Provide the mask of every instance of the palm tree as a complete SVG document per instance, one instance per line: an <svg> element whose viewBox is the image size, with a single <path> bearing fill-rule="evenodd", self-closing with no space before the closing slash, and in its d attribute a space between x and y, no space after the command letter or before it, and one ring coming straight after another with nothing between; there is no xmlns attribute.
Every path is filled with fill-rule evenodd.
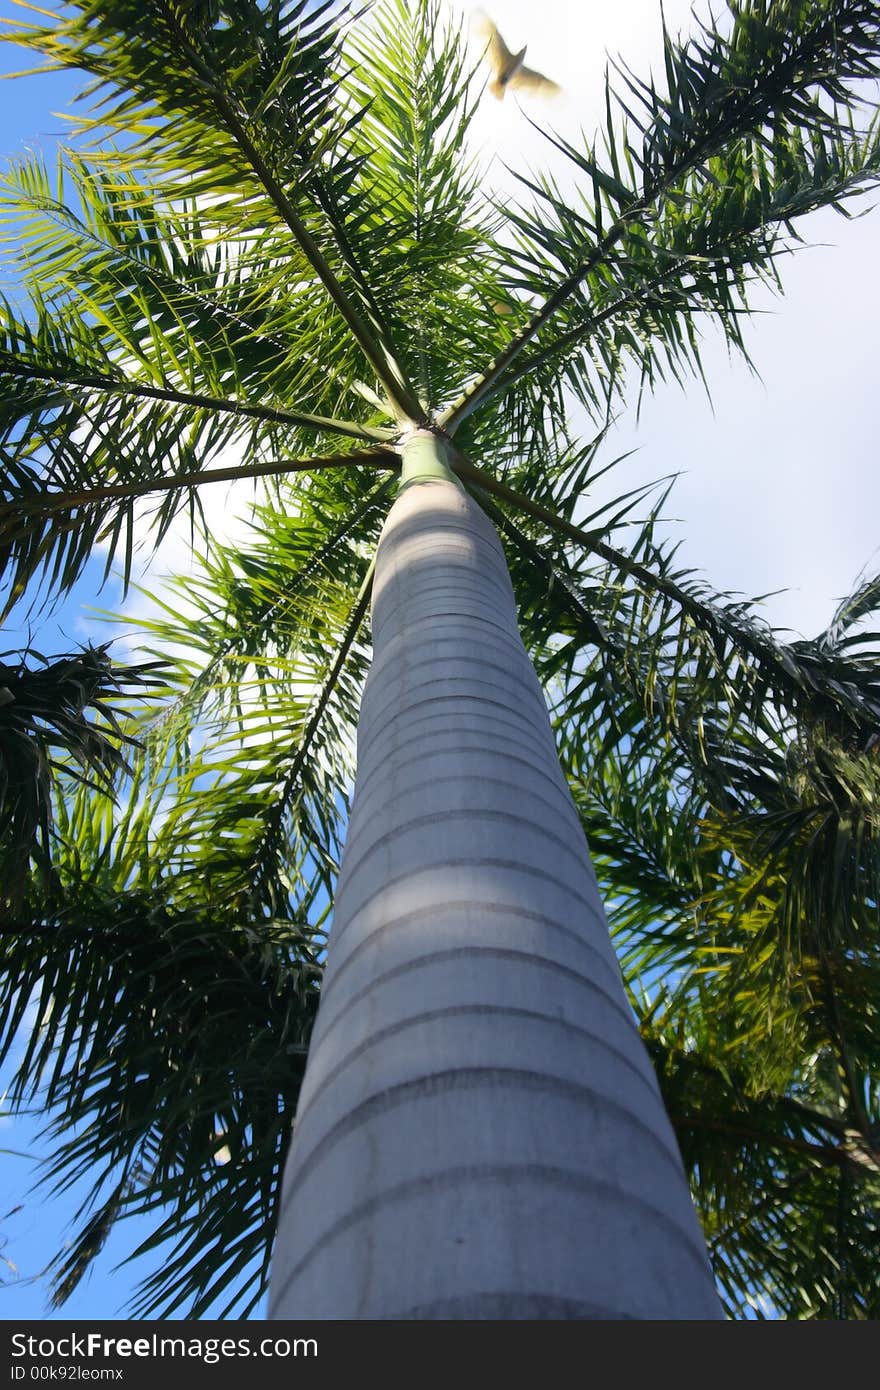
<svg viewBox="0 0 880 1390"><path fill-rule="evenodd" d="M184 506L197 527L204 487L221 479L267 479L250 545L209 544L203 571L150 625L166 668L164 689L130 724L139 741L119 809L108 790L58 777L50 855L36 854L3 933L9 984L0 1012L7 1048L37 995L39 1020L15 1075L14 1102L40 1096L55 1115L54 1180L91 1173L94 1210L57 1272L63 1300L122 1214L163 1212L144 1249L175 1242L137 1311L253 1307L266 1277L274 1230L273 1310L296 1317L716 1317L719 1309L676 1141L682 1150L726 1310L763 1295L788 1316L876 1314L869 1253L877 1198L877 893L877 649L857 625L877 607L878 585L865 583L816 642L782 643L746 605L699 585L655 538L656 507L633 529L636 496L583 517L611 410L632 379L699 369L697 322L710 314L738 348L750 281L773 279L802 214L847 200L878 177L877 126L859 130L866 79L877 75L878 11L868 0L737 0L725 33L707 24L687 43L665 36L665 89L622 71L606 105L605 156L558 140L580 194L524 179L530 207L494 209L465 150L479 86L432 0L387 0L367 17L273 0L75 0L12 31L16 43L93 75L86 151L65 150L53 175L34 157L12 168L4 189L21 231L26 306L5 306L0 361L5 493L0 518L11 606L38 575L67 592L101 536L129 578L145 503L160 541ZM571 438L571 401L597 420L594 440Z"/></svg>

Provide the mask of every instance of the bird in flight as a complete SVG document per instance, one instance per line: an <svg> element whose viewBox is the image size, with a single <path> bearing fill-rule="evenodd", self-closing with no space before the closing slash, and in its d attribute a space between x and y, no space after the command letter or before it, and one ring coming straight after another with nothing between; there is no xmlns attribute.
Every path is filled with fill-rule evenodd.
<svg viewBox="0 0 880 1390"><path fill-rule="evenodd" d="M498 100L502 100L508 89L516 90L532 95L552 98L561 92L560 86L542 74L524 65L525 46L515 54L509 50L493 21L483 11L477 11L473 18L473 28L484 39L486 46L484 56L491 68L493 75L488 88Z"/></svg>

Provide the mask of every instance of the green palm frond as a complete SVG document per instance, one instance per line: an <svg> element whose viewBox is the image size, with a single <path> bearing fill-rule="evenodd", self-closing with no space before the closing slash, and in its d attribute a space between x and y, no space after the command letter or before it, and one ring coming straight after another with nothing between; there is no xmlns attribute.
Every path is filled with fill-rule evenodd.
<svg viewBox="0 0 880 1390"><path fill-rule="evenodd" d="M149 878L141 871L155 806L105 836L92 835L81 812L60 825L55 867L62 890L45 907L34 891L16 929L0 933L5 967L17 982L16 994L4 1007L4 1036L9 1038L31 996L38 1000L42 1025L13 1076L12 1098L33 1094L34 1076L42 1073L47 1098L59 1117L49 1129L54 1146L43 1180L54 1189L87 1182L86 1218L68 1253L57 1261L54 1301L62 1303L100 1249L111 1224L121 1217L161 1210L180 1244L195 1238L203 1247L199 1282L215 1298L227 1279L240 1276L243 1249L251 1287L237 1279L237 1298L246 1302L261 1288L274 1219L280 1170L301 1079L320 975L313 929L303 920L242 919L201 894L191 877L179 892L172 871ZM206 1239L205 1218L214 1209L236 1237L213 1247ZM166 1265L152 1309L171 1305L173 1260Z"/></svg>
<svg viewBox="0 0 880 1390"><path fill-rule="evenodd" d="M880 1191L880 1153L866 1149L835 1109L817 1076L797 1101L771 1090L754 1095L739 1072L702 1041L682 1047L671 1029L657 1028L650 1017L642 1027L691 1180L719 1287L729 1313L734 1316L747 1307L757 1317L875 1319L880 1305L869 1253L877 1240Z"/></svg>
<svg viewBox="0 0 880 1390"><path fill-rule="evenodd" d="M199 313L216 327L204 336L191 324L192 296L160 286L170 305L135 289L124 295L119 284L120 266L111 258L76 259L87 237L74 236L66 251L58 294L52 264L32 267L33 323L8 304L0 310L0 443L5 466L0 542L11 606L35 575L49 568L52 586L65 591L76 581L98 538L108 541L107 570L121 549L125 579L129 576L137 511L132 500L152 482L166 490L153 520L158 543L180 507L199 508L195 487L173 483L176 477L199 473L214 459L230 456L258 466L266 457L314 455L316 439L328 441L331 456L352 437L361 443L389 438L387 428L288 408L273 394L264 351L254 355L249 331L219 315L207 316L199 299ZM322 391L312 390L312 399L323 401L332 372L316 346L304 369L286 370L285 389L305 389L319 375ZM70 494L87 493L84 503L37 527L28 519L40 506ZM257 401L247 400L247 392L266 373L270 390ZM347 401L363 414L369 407L358 397ZM152 287L158 281L150 267L142 283ZM206 268L196 264L194 278L204 284ZM76 272L87 299L69 279ZM213 266L212 275L224 282L223 269ZM159 234L156 254L167 240Z"/></svg>
<svg viewBox="0 0 880 1390"><path fill-rule="evenodd" d="M84 648L71 655L46 658L30 650L18 657L14 666L0 660L0 856L3 877L0 910L5 917L16 910L23 890L28 863L34 856L49 859L53 773L61 761L94 787L110 790L117 773L127 768L125 752L136 746L136 741L119 723L119 702L127 703L140 693L144 695L162 683L159 674L168 664L160 660L126 665L111 662L108 645Z"/></svg>
<svg viewBox="0 0 880 1390"><path fill-rule="evenodd" d="M349 233L362 263L369 265L373 290L405 353L408 370L427 401L436 404L457 390L502 343L505 329L497 311L501 262L492 237L499 220L478 196L479 172L468 160L466 143L476 104L460 36L448 20L442 23L436 1L410 12L404 0L386 0L371 17L369 29L353 29L346 50L353 71L344 88L350 104L364 113L350 132L348 148L358 172L343 206L349 215Z"/></svg>
<svg viewBox="0 0 880 1390"><path fill-rule="evenodd" d="M368 598L364 584L378 534L387 482L366 489L354 475L348 498L341 497L336 480L317 484L294 519L264 508L259 543L237 553L226 551L209 563L202 581L185 585L188 615L181 619L169 604L167 618L144 624L161 651L171 644L181 651L175 700L158 713L144 736L156 777L174 777L166 786L166 829L183 857L223 900L260 902L267 911L278 912L301 877L331 887L340 853L340 815L353 779L354 734L367 657L360 632Z"/></svg>
<svg viewBox="0 0 880 1390"><path fill-rule="evenodd" d="M585 458L576 458L561 486L544 482L548 506L511 488L460 459L456 466L461 476L526 515L532 523L530 536L523 532L523 518L510 527L517 545L557 587L541 602L542 640L552 633L570 640L553 658L552 674L567 673L566 705L572 710L572 689L595 691L595 670L577 670L583 644L597 645L649 707L665 714L668 724L683 732L710 707L725 710L731 726L741 714L759 724L768 705L795 712L812 722L822 718L842 721L857 737L869 738L880 716L877 649L862 638L840 653L828 642L782 642L758 615L754 605L730 595L716 595L689 571L674 569L675 548L655 541L655 529L665 495L624 551L608 543L613 528L632 523L631 513L640 496L619 498L577 527L565 515L589 483L593 451L588 449ZM866 615L877 585L868 583L858 597L858 616ZM681 671L688 671L689 700L682 701ZM565 482L574 470L580 487L564 492ZM694 743L700 758L705 759L699 728Z"/></svg>
<svg viewBox="0 0 880 1390"><path fill-rule="evenodd" d="M191 197L209 197L212 217L234 241L268 225L284 229L286 239L326 294L402 417L423 420L423 409L404 376L382 324L358 303L358 279L342 284L339 246L329 259L321 245L328 221L319 203L328 199L328 181L315 177L310 168L335 152L348 124L334 101L340 64L338 20L332 5L263 6L252 0L240 0L223 13L220 6L159 0L145 6L121 0L97 12L89 5L72 4L54 25L18 23L10 34L15 42L50 56L50 65L82 68L94 75L87 94L102 97L97 115L81 122L85 130L137 132L138 138L112 161L124 169L147 154L147 165L160 147L163 171L186 183Z"/></svg>
<svg viewBox="0 0 880 1390"><path fill-rule="evenodd" d="M716 772L722 746L726 751L723 804L714 798L716 778L703 778L677 747L647 736L635 702L619 728L597 722L585 747L586 722L572 735L561 725L561 745L592 852L622 967L647 1038L686 1055L683 1075L697 1078L685 1097L671 1088L680 1064L662 1063L661 1080L731 1313L760 1291L780 1316L873 1316L872 1283L861 1260L873 1237L880 1166L880 1133L874 1120L880 1064L877 961L878 851L875 790L831 783L827 749L813 731L772 741L739 731L708 750L707 766ZM838 1184L856 1178L847 1206L847 1266L854 1279L841 1306L829 1245ZM802 1231L808 1266L796 1254L796 1231ZM703 1085L708 1062L715 1076L710 1091Z"/></svg>

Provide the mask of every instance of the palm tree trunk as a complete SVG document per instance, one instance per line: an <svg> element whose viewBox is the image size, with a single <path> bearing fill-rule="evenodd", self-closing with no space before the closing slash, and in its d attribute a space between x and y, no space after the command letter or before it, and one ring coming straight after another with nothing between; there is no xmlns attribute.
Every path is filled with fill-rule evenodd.
<svg viewBox="0 0 880 1390"><path fill-rule="evenodd" d="M338 890L324 986L285 1176L274 1260L270 1317L349 1319L711 1318L721 1316L702 1239L672 1131L624 993L582 831L560 768L541 690L518 633L513 595L501 545L484 513L445 473L440 445L422 435L403 464L405 486L390 512L379 546L373 593L374 663L364 693L358 740L358 779ZM417 451L430 456L427 471L411 467Z"/></svg>

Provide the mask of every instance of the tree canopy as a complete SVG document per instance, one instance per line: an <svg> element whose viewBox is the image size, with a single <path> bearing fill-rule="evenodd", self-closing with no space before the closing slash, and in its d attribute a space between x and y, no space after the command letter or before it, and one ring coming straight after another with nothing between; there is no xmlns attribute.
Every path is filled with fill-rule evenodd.
<svg viewBox="0 0 880 1390"><path fill-rule="evenodd" d="M784 640L749 602L721 593L682 567L656 528L664 499L623 493L597 511L589 495L610 459L608 419L663 377L700 374L700 325L711 319L744 352L751 288L772 283L811 210L848 207L880 173L875 97L880 15L873 0L731 0L723 19L665 39L662 81L614 70L596 137L554 143L571 168L572 188L523 172L519 205L494 201L467 137L485 77L437 0L386 0L365 9L278 0L69 0L50 12L25 5L4 34L49 67L75 67L89 76L75 137L52 168L37 154L12 163L1 184L21 286L0 305L0 549L6 609L68 594L98 543L129 580L137 542L160 545L180 511L199 532L203 489L229 476L262 480L247 542L210 542L201 574L167 595L142 658L114 665L105 647L51 660L24 653L0 670L0 843L4 888L0 1028L7 1061L24 1033L10 1094L14 1105L47 1107L53 1144L49 1183L89 1182L92 1198L74 1243L56 1262L55 1300L63 1303L118 1218L152 1212L155 1231L139 1249L164 1253L133 1306L135 1315L244 1315L258 1303L268 1267L279 1179L315 1010L353 769L353 733L369 655L370 564L408 430L428 424L452 440L455 471L496 524L508 554L524 638L551 704L561 757L593 854L625 980L681 1146L727 1312L769 1309L782 1317L876 1317L880 1125L879 753L878 578L867 578L813 640Z"/></svg>

